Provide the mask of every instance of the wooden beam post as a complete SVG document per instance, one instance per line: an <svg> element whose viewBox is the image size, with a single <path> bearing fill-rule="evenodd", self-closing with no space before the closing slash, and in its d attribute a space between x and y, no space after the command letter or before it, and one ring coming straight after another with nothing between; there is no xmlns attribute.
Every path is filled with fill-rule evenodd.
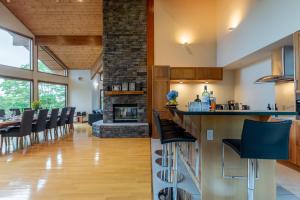
<svg viewBox="0 0 300 200"><path fill-rule="evenodd" d="M52 35L39 35L35 36L35 42L37 45L46 46L52 45L69 46L101 46L102 44L102 36L76 36Z"/></svg>

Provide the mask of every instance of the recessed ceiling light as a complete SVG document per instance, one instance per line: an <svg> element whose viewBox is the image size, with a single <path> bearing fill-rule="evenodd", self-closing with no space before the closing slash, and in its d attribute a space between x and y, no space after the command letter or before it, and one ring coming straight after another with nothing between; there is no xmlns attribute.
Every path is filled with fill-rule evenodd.
<svg viewBox="0 0 300 200"><path fill-rule="evenodd" d="M85 0L76 0L79 2L83 2Z"/></svg>
<svg viewBox="0 0 300 200"><path fill-rule="evenodd" d="M10 0L6 0L7 3L10 3L12 1Z"/></svg>

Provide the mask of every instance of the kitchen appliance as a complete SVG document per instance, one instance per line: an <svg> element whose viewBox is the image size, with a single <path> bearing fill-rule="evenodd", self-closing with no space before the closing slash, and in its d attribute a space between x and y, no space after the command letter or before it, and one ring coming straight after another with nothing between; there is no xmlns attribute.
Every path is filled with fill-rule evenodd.
<svg viewBox="0 0 300 200"><path fill-rule="evenodd" d="M272 52L272 75L264 76L258 79L255 83L260 83L279 82L285 82L294 81L295 62L294 61L294 50L293 46L284 46L284 47L277 49Z"/></svg>

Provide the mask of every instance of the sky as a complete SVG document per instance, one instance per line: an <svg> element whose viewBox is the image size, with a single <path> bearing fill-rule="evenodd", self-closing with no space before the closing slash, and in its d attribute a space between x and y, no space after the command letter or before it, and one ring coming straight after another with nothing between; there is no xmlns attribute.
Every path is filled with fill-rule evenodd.
<svg viewBox="0 0 300 200"><path fill-rule="evenodd" d="M6 31L2 29L0 29L0 64L3 65L17 67L21 67L21 65L31 64L30 63L30 53L25 47L21 46L13 46L13 37Z"/></svg>

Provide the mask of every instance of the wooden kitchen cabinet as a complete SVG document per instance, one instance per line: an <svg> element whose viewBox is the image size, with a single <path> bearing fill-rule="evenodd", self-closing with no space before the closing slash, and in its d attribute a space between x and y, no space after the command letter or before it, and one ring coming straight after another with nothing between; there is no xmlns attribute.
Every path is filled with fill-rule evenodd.
<svg viewBox="0 0 300 200"><path fill-rule="evenodd" d="M223 80L223 68L215 67L172 67L171 70L170 79L174 81L180 81L178 80L187 81L213 81L218 81Z"/></svg>
<svg viewBox="0 0 300 200"><path fill-rule="evenodd" d="M171 80L195 80L197 79L196 74L196 68L190 67L172 67L170 71L171 71Z"/></svg>
<svg viewBox="0 0 300 200"><path fill-rule="evenodd" d="M167 94L170 90L170 67L168 66L154 66L153 71L153 78L152 87L153 91L152 104L153 110L158 111L162 119L169 119L171 115L170 115L169 111L165 108L167 101L166 96ZM152 137L155 138L159 138L156 127L155 128L155 123L152 123Z"/></svg>

